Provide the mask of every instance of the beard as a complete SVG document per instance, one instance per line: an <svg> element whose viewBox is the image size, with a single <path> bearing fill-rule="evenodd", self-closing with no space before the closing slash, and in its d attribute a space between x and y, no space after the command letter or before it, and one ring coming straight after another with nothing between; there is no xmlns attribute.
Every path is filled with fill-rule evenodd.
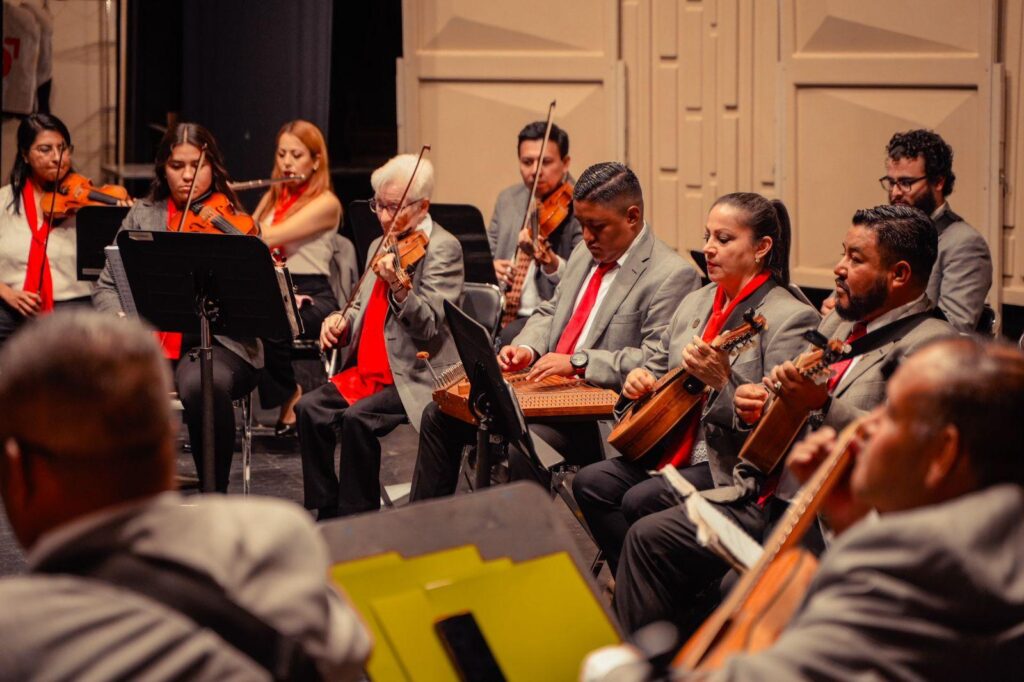
<svg viewBox="0 0 1024 682"><path fill-rule="evenodd" d="M911 202L906 200L905 198L895 201L890 198L890 205L909 205L922 211L930 218L937 206L933 193L931 191L927 191Z"/></svg>
<svg viewBox="0 0 1024 682"><path fill-rule="evenodd" d="M844 306L837 297L836 302L836 312L843 319L847 321L860 321L884 304L888 294L886 279L880 276L864 294L854 295L849 289L844 280L836 280L836 289L841 289L846 293L848 301Z"/></svg>

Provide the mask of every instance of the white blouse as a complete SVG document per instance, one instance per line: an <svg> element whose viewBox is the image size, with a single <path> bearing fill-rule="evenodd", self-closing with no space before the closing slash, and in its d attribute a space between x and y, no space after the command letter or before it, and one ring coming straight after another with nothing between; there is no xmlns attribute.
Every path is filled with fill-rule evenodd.
<svg viewBox="0 0 1024 682"><path fill-rule="evenodd" d="M11 203L13 194L12 185L0 186L0 281L19 291L24 288L31 240L31 232L24 209L21 205L21 197L16 198L20 213L15 213ZM92 282L77 280L77 253L75 216L71 215L50 231L47 248L55 301L62 301L91 295ZM36 192L37 216L41 219L45 214L41 206L42 193Z"/></svg>

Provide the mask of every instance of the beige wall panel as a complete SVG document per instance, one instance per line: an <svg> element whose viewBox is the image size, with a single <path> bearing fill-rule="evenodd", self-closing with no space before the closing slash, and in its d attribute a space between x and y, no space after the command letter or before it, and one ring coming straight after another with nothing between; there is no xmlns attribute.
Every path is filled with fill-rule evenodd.
<svg viewBox="0 0 1024 682"><path fill-rule="evenodd" d="M991 43L987 36L991 26L984 23L985 12L978 12L975 0L880 0L853 2L846 0L797 0L794 4L792 17L795 24L795 55L836 54L874 58L884 56L935 53L947 57L954 53L970 56L990 47Z"/></svg>
<svg viewBox="0 0 1024 682"><path fill-rule="evenodd" d="M572 171L578 175L587 165L616 157L611 141L616 138L609 121L601 114L606 108L606 95L599 84L561 84L473 82L426 82L421 85L419 95L418 124L421 130L433 132L430 156L436 167L435 202L467 203L477 206L488 220L498 193L507 186L520 181L516 152L516 136L525 123L544 118L550 100L557 97L557 123L570 132Z"/></svg>
<svg viewBox="0 0 1024 682"><path fill-rule="evenodd" d="M650 7L646 0L623 0L621 8L621 54L625 67L625 85L627 109L626 116L626 129L627 133L625 162L629 164L638 175L643 186L653 175L652 125L638 125L639 121L651 121L652 105L650 95L650 85L653 66L650 58L652 25Z"/></svg>
<svg viewBox="0 0 1024 682"><path fill-rule="evenodd" d="M1024 236L1024 201L1019 184L1024 181L1024 90L1021 83L1024 72L1024 2L1020 0L1008 0L1001 4L1000 32L1002 53L1000 57L1005 69L1006 100L1004 109L1005 125L1005 161L1003 225L1003 249L1002 270L1005 302L1017 305L1024 305Z"/></svg>
<svg viewBox="0 0 1024 682"><path fill-rule="evenodd" d="M655 88L654 97L656 141L655 154L655 163L660 171L674 171L678 169L678 137L680 108L678 98L678 66L674 63L664 63L658 65L655 72Z"/></svg>
<svg viewBox="0 0 1024 682"><path fill-rule="evenodd" d="M667 227L679 224L679 197L678 178L674 175L660 175L656 184L651 207L647 212L646 218L665 242L674 248L680 248L675 239L676 235L672 229L660 229L659 225L663 224Z"/></svg>
<svg viewBox="0 0 1024 682"><path fill-rule="evenodd" d="M880 88L876 89L802 88L796 95L796 168L793 178L795 200L791 206L798 227L792 256L800 283L827 288L834 279L831 272L854 210L887 202L887 198L876 179L884 174L885 145L893 131L925 126L939 132L956 150L957 184L950 200L955 209L969 220L982 213L979 203L979 152L973 142L984 112L976 91L960 90L929 91L916 89Z"/></svg>

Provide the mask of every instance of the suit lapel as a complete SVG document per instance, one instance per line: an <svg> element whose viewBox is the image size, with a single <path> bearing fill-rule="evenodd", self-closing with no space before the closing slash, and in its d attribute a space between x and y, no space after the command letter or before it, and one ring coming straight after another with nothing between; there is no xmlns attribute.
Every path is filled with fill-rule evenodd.
<svg viewBox="0 0 1024 682"><path fill-rule="evenodd" d="M653 238L649 227L641 241L622 265L600 306L596 312L594 321L583 344L587 348L594 347L625 298L647 267L653 248Z"/></svg>

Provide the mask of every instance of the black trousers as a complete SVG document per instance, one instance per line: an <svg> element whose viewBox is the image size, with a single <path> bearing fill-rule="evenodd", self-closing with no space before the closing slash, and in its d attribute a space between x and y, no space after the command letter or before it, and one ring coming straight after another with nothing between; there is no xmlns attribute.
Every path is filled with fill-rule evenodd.
<svg viewBox="0 0 1024 682"><path fill-rule="evenodd" d="M235 422L232 401L242 398L253 390L259 380L260 372L234 352L219 346L213 346L213 352L215 489L220 492L227 492L235 440ZM177 390L184 409L184 419L187 425L193 458L202 483L201 455L203 446L202 429L202 407L201 364L197 353L193 359L190 353L184 351L175 371Z"/></svg>
<svg viewBox="0 0 1024 682"><path fill-rule="evenodd" d="M681 508L673 507L639 518L629 529L626 535L616 576L614 607L619 620L625 631L631 633L647 624L660 620L673 621L685 637L699 625L704 612L697 610L700 595L705 592L729 571L729 565L715 554L698 543L695 528ZM767 512L756 504L756 499L736 503L715 505L756 540L762 540L768 518Z"/></svg>
<svg viewBox="0 0 1024 682"><path fill-rule="evenodd" d="M27 318L4 301L0 300L0 346L26 322ZM76 307L91 307L91 300L88 296L62 301L54 301L54 311Z"/></svg>
<svg viewBox="0 0 1024 682"><path fill-rule="evenodd" d="M453 494L456 488L463 445L476 444L476 427L442 413L436 403L431 403L422 411L417 458L413 476L410 502ZM604 456L600 432L595 422L530 421L529 428L534 437L541 437L570 463L583 464L597 461ZM512 478L536 480L546 488L550 486L550 477L546 471L541 470L523 453L516 448L510 448L509 463Z"/></svg>
<svg viewBox="0 0 1024 682"><path fill-rule="evenodd" d="M299 440L303 474L305 507L312 509L330 510L332 514L345 515L380 509L380 469L381 451L379 439L408 420L397 389L392 385L349 406L332 382L302 396L296 407ZM334 466L334 453L340 437L341 451L337 475Z"/></svg>
<svg viewBox="0 0 1024 682"><path fill-rule="evenodd" d="M513 339L520 333L528 320L529 316L519 317L512 320L504 327L499 331L499 341L501 347L511 344Z"/></svg>
<svg viewBox="0 0 1024 682"><path fill-rule="evenodd" d="M618 566L623 543L630 526L644 516L675 506L679 502L662 477L650 477L647 471L657 464L646 456L636 461L628 461L621 457L592 464L581 469L573 480L573 494L597 543L614 575ZM680 469L680 474L698 489L707 489L715 486L707 462Z"/></svg>
<svg viewBox="0 0 1024 682"><path fill-rule="evenodd" d="M264 339L264 369L259 385L261 407L277 407L293 396L297 384L295 372L292 363L292 341L288 339ZM329 313L338 307L327 277L320 275L294 275L293 280L298 292L312 297L312 301L299 309L304 329L301 339L318 339L323 321Z"/></svg>

